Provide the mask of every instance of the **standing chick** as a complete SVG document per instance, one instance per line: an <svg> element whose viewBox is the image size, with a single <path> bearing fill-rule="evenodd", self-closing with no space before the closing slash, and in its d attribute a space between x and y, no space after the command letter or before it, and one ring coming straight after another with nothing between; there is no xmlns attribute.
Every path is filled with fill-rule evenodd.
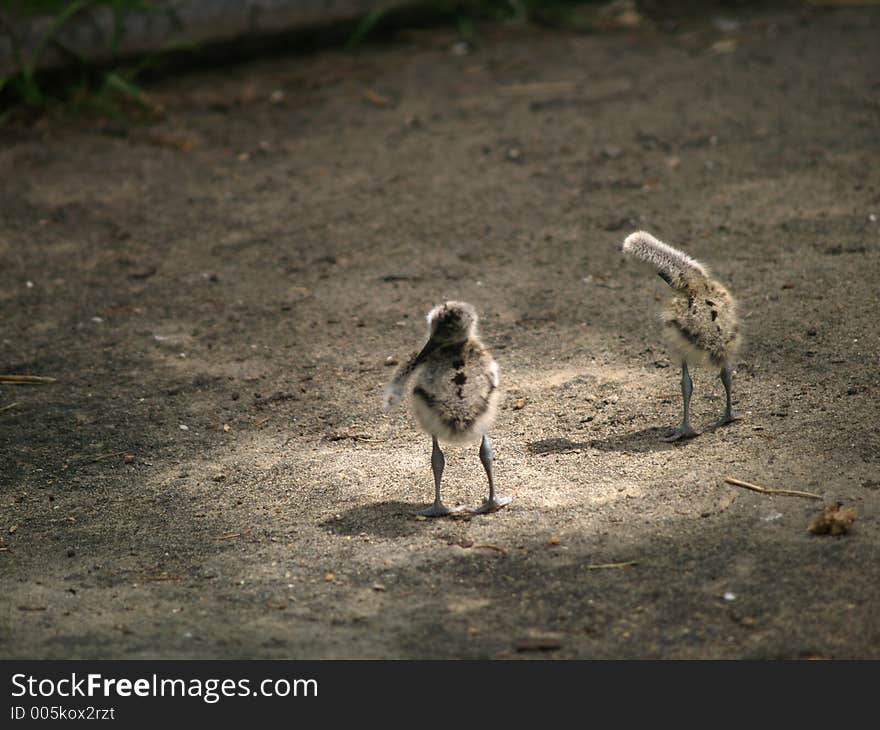
<svg viewBox="0 0 880 730"><path fill-rule="evenodd" d="M407 381L413 376L412 401L415 414L421 426L433 438L432 467L435 485L435 504L419 513L431 517L446 515L452 511L441 502L440 487L445 461L437 439L453 443L464 443L481 439L480 458L489 479L489 496L476 512L481 513L497 511L510 503L511 498L495 496L492 448L486 432L494 420L500 393L498 387L498 366L476 333L477 313L469 303L450 301L436 307L428 314L429 338L424 347L399 367L385 393L385 410L393 408L401 401Z"/></svg>
<svg viewBox="0 0 880 730"><path fill-rule="evenodd" d="M722 426L740 418L732 411L731 390L731 362L741 342L740 327L735 301L726 288L712 278L704 266L681 251L658 240L649 233L640 231L627 236L622 247L622 253L635 256L655 266L659 274L673 290L674 295L665 305L662 316L666 336L673 353L680 358L682 365L682 389L684 413L682 424L666 441L674 441L699 435L689 423L689 408L692 386L687 364L709 364L720 369L720 378L726 391L726 408L723 416L716 426Z"/></svg>

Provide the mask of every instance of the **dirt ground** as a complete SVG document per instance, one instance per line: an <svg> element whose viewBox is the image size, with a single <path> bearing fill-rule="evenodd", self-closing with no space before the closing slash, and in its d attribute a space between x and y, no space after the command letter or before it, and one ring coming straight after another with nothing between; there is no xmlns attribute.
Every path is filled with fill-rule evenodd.
<svg viewBox="0 0 880 730"><path fill-rule="evenodd" d="M712 15L635 31L587 35L523 26L485 28L478 48L463 48L449 29L422 30L352 54L334 50L182 75L149 90L166 111L158 122L64 122L4 130L0 158L0 371L57 377L52 385L0 387L0 448L0 657L18 658L880 658L880 437L878 427L880 221L880 9L853 8ZM424 313L448 297L472 302L500 368L505 397L493 433L499 491L514 500L502 513L468 519L417 520L412 513L431 500L430 443L406 408L386 415L380 407L389 356L402 358L425 341ZM622 238L642 227L706 262L740 300L747 342L736 364L733 395L744 420L717 432L706 429L723 411L723 391L714 371L694 369L693 421L703 435L677 446L661 441L680 419L679 370L664 348L658 317L666 286L653 272L619 255ZM477 506L487 491L476 448L448 448L444 495L448 503ZM806 528L821 506L841 501L857 511L854 529L844 537L812 536ZM726 477L821 494L822 500L760 494L725 484Z"/></svg>

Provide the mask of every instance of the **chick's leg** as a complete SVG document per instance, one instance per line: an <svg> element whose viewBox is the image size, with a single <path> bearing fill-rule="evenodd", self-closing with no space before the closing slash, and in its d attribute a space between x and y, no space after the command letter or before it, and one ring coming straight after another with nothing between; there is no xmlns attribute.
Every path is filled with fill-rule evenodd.
<svg viewBox="0 0 880 730"><path fill-rule="evenodd" d="M445 465L445 458L439 444L436 436L433 436L433 444L431 462L435 486L435 499L432 506L419 511L418 514L430 517L438 517L450 514L454 511L446 507L441 501L440 490L441 481Z"/></svg>
<svg viewBox="0 0 880 730"><path fill-rule="evenodd" d="M689 410L690 400L693 388L692 382L686 362L682 362L682 375L681 386L683 401L683 420L681 426L672 434L663 440L667 442L672 442L697 436L699 434L690 426L689 417Z"/></svg>
<svg viewBox="0 0 880 730"><path fill-rule="evenodd" d="M493 463L493 451L488 437L485 433L482 438L480 449L480 458L486 472L489 484L489 497L483 501L482 506L475 511L478 513L487 513L496 511L501 509L507 505L512 501L512 497L496 497L495 493Z"/></svg>
<svg viewBox="0 0 880 730"><path fill-rule="evenodd" d="M724 416L714 425L718 427L726 425L740 419L742 417L733 411L732 406L732 395L731 391L732 381L732 369L729 364L725 364L720 372L720 378L724 386L726 395L726 406Z"/></svg>

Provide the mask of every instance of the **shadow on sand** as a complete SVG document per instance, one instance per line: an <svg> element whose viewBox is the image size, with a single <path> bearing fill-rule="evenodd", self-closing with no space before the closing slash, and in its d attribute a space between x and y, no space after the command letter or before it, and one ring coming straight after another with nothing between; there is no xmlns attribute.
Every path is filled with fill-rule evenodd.
<svg viewBox="0 0 880 730"><path fill-rule="evenodd" d="M558 437L534 441L527 443L527 449L530 454L543 455L553 453L565 453L590 448L592 444L589 442L575 442L563 437Z"/></svg>
<svg viewBox="0 0 880 730"><path fill-rule="evenodd" d="M356 536L365 533L369 535L394 538L411 535L418 529L420 521L416 519L417 511L426 507L428 503L412 503L397 501L386 501L359 506L342 513L339 517L324 521L321 526L334 534Z"/></svg>
<svg viewBox="0 0 880 730"><path fill-rule="evenodd" d="M665 451L687 445L691 440L668 443L662 440L672 432L671 428L651 427L631 432L611 435L605 438L588 441L575 441L562 437L544 439L530 442L527 447L530 454L543 455L554 453L561 454L591 448L603 451L638 452Z"/></svg>
<svg viewBox="0 0 880 730"><path fill-rule="evenodd" d="M666 451L676 448L680 448L690 443L692 439L682 440L670 443L663 440L675 430L669 427L650 427L641 430L611 435L602 439L596 439L590 445L597 450L644 453L649 452Z"/></svg>

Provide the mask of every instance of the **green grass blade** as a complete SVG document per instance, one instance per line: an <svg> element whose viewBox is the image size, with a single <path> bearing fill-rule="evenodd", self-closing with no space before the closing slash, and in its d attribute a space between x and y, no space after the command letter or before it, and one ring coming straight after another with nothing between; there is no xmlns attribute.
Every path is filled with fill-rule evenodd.
<svg viewBox="0 0 880 730"><path fill-rule="evenodd" d="M359 46L366 37L385 16L387 13L387 9L377 9L368 13L360 22L345 44L346 50L351 50Z"/></svg>
<svg viewBox="0 0 880 730"><path fill-rule="evenodd" d="M104 79L105 86L111 90L120 93L125 96L139 101L143 101L143 92L139 87L116 72L109 72Z"/></svg>
<svg viewBox="0 0 880 730"><path fill-rule="evenodd" d="M93 0L76 0L64 8L54 19L50 27L41 39L28 64L29 68L29 76L33 76L34 69L49 43L52 42L55 37L64 25L75 15L88 6L93 4Z"/></svg>

